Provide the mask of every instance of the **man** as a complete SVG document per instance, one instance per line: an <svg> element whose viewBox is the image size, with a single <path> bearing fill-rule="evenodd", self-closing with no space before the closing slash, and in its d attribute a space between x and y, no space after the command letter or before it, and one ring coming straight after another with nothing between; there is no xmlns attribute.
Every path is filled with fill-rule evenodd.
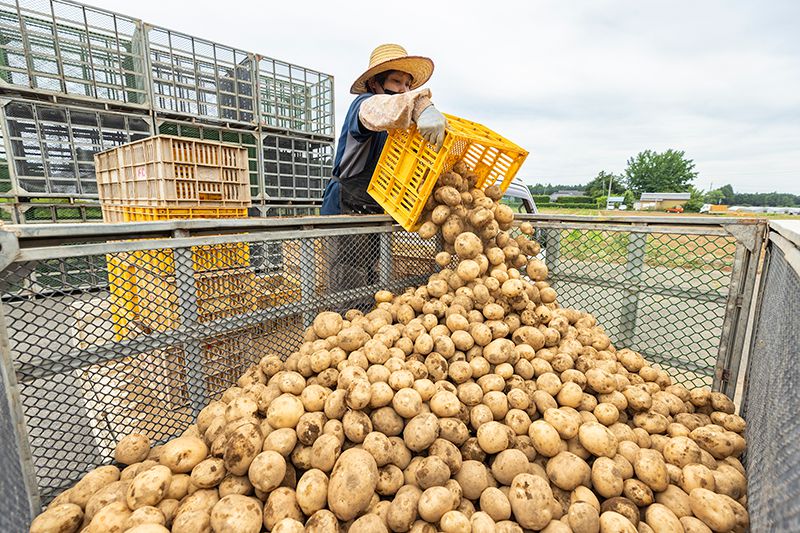
<svg viewBox="0 0 800 533"><path fill-rule="evenodd" d="M438 150L443 142L447 123L445 117L432 105L430 89L417 89L432 76L434 66L432 60L426 57L408 55L404 48L395 44L383 44L372 51L368 69L352 84L351 93L358 95L352 103L344 120L335 159L332 177L324 192L321 214L373 214L384 212L366 191L387 137L387 131L394 129L406 129L414 122L422 136Z"/></svg>

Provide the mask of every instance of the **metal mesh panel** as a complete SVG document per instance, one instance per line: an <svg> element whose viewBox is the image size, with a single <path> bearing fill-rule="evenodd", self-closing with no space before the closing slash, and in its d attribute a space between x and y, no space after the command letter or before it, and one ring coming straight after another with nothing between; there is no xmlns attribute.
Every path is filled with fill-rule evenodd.
<svg viewBox="0 0 800 533"><path fill-rule="evenodd" d="M5 319L32 453L36 480L44 504L77 480L84 471L111 460L116 441L129 432L140 431L161 442L180 433L209 400L217 397L266 352L288 356L301 342L304 328L320 310L367 309L374 305L373 294L381 288L396 290L420 284L433 269L433 249L414 234L392 233L387 226L333 231L333 235L270 241L230 242L186 248L133 249L138 241L125 242L123 252L16 263L0 274Z"/></svg>
<svg viewBox="0 0 800 533"><path fill-rule="evenodd" d="M70 106L56 105L22 101L12 101L5 106L6 129L15 171L20 188L31 195L58 196L97 197L97 192L93 155L97 152L150 136L151 128L147 118L137 115L93 110Z"/></svg>
<svg viewBox="0 0 800 533"><path fill-rule="evenodd" d="M762 304L749 359L743 406L748 425L746 435L748 448L745 460L748 473L748 504L750 515L751 531L800 531L800 506L796 497L800 490L800 446L798 440L800 429L797 413L800 400L800 370L797 363L797 335L800 328L800 275L787 261L783 251L771 244L768 262L764 272Z"/></svg>
<svg viewBox="0 0 800 533"><path fill-rule="evenodd" d="M543 254L550 271L551 281L561 304L594 313L616 345L638 350L649 360L660 365L678 381L690 387L711 386L714 380L714 372L726 309L736 246L735 238L729 236L641 233L576 228L542 230Z"/></svg>
<svg viewBox="0 0 800 533"><path fill-rule="evenodd" d="M255 123L255 92L253 86L253 54L162 28L148 26L147 33L155 107L162 111L249 124Z"/></svg>
<svg viewBox="0 0 800 533"><path fill-rule="evenodd" d="M63 203L52 203L53 199L44 198L37 202L16 205L18 221L22 223L32 224L41 223L63 223L86 222L103 222L102 212L99 204L85 203L78 203L67 200Z"/></svg>
<svg viewBox="0 0 800 533"><path fill-rule="evenodd" d="M0 462L3 466L3 471L0 477L0 492L3 496L3 501L7 508L6 512L0 514L0 531L9 532L26 531L29 524L30 507L21 466L22 462L16 440L16 429L13 424L6 396L10 391L5 389L5 379L3 385L3 395L0 399Z"/></svg>
<svg viewBox="0 0 800 533"><path fill-rule="evenodd" d="M258 77L260 116L261 123L270 127L333 137L334 133L333 82L332 76L265 57L258 57Z"/></svg>
<svg viewBox="0 0 800 533"><path fill-rule="evenodd" d="M9 84L23 87L132 104L146 104L147 94L144 71L144 48L140 21L132 18L65 0L22 0L0 2L0 79Z"/></svg>
<svg viewBox="0 0 800 533"><path fill-rule="evenodd" d="M266 199L277 199L321 200L324 190L333 168L333 143L315 141L272 134L263 134L262 141L264 176Z"/></svg>

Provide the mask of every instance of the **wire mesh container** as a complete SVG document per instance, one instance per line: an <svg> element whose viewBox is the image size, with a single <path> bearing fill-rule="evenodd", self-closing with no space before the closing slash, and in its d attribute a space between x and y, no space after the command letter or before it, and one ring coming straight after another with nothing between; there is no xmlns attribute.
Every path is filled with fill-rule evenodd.
<svg viewBox="0 0 800 533"><path fill-rule="evenodd" d="M142 24L140 20L67 0L2 0L0 4L0 79L10 86L140 106L148 105L148 93Z"/></svg>

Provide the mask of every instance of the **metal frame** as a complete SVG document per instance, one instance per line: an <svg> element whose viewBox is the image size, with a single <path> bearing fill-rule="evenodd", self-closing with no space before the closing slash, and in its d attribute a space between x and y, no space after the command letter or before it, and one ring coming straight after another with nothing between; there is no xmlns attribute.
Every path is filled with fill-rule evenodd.
<svg viewBox="0 0 800 533"><path fill-rule="evenodd" d="M300 314L307 325L312 318L311 309L328 306L381 289L397 290L423 282L424 276L414 275L391 282L386 275L393 263L391 236L401 230L388 216L340 216L264 219L170 221L151 223L7 225L0 232L0 272L12 265L81 257L102 256L109 253L168 248L176 249L175 268L180 272L192 272L192 262L188 246L238 242L265 243L300 239L302 299L298 302L288 303L243 315L247 324L256 324L264 320ZM0 313L0 351L7 404L16 427L15 435L32 513L38 512L40 499L18 386L79 365L85 367L146 351L183 343L187 345L188 368L199 347L195 346L199 328L206 335L223 334L232 329L230 321L223 319L197 324L196 296L193 283L179 283L178 298L185 303L179 328L92 347L49 351L35 363L14 360L5 325L5 317ZM747 307L751 301L754 279L747 278L750 266L742 262L748 258L757 263L764 226L763 222L708 218L610 217L599 223L595 217L562 217L543 215L518 215L519 221L529 221L546 230L580 227L630 232L635 235L657 232L728 236L739 234L756 245L752 250L742 245L744 258L734 270L741 275L736 290L730 290L728 311ZM309 238L360 235L379 235L380 249L378 260L383 274L374 285L320 295L315 292L316 251ZM741 351L739 328L746 327L746 313L726 313L726 328L723 334L733 340L727 344L721 342L718 360L731 365L731 372L715 380L714 387L726 391L735 382L739 364L728 356ZM188 373L192 411L196 413L201 406L202 379ZM557 239L550 239L546 244L547 260L558 262ZM631 288L629 305L636 306L638 294L646 289L635 283ZM634 239L627 252L635 258L641 256L639 243ZM630 281L635 274L639 263L635 262L625 276Z"/></svg>
<svg viewBox="0 0 800 533"><path fill-rule="evenodd" d="M97 199L97 191L85 191L78 176L87 169L93 169L93 160L78 157L78 149L90 152L112 148L153 134L152 120L146 115L103 110L64 104L54 104L31 100L0 98L0 118L3 122L6 152L9 157L9 167L12 189L3 195L16 198L23 197L85 199ZM58 170L53 170L55 156L67 154L69 161L64 157L65 167L72 166L72 177L62 179L65 184L74 183L76 190L72 192L60 192L53 190L59 184ZM41 162L41 176L20 174L17 163L31 164L32 155L25 150L32 143L36 144L28 149L38 153L36 160ZM35 127L35 136L28 135L22 130L15 133L9 125L13 123L27 124ZM30 190L23 184L27 180L32 183L41 182L45 190ZM11 105L30 112L30 116L16 116L11 112ZM131 119L147 125L147 131L131 128ZM104 123L113 120L123 120L122 128L112 127ZM123 142L114 142L110 136L124 131ZM47 117L47 113L63 115L63 120L54 120ZM91 142L87 144L85 135L90 130L92 134ZM94 118L92 124L86 121L91 114ZM83 137L75 135L76 131L81 131ZM66 133L67 139L58 139Z"/></svg>
<svg viewBox="0 0 800 533"><path fill-rule="evenodd" d="M646 293L665 294L672 292L677 296L695 299L714 298L714 295L670 291L662 287L648 287L634 281L641 272L644 255L643 240L635 236L650 233L721 236L736 238L736 249L728 293L725 302L725 312L714 371L713 388L734 398L742 358L747 349L746 340L749 323L749 312L756 293L756 280L765 240L767 223L763 220L723 218L718 217L616 216L599 217L574 215L519 214L516 219L534 223L536 227L547 232L545 242L547 253L546 258L551 272L559 272L559 252L552 253L554 249L559 250L560 229L576 229L629 232L634 237L629 244L625 278L628 285L625 300L627 322L623 326L622 342L630 341L636 325L635 319L640 295ZM605 283L601 280L579 280L563 275L559 280L588 282L611 288L620 288L615 284Z"/></svg>
<svg viewBox="0 0 800 533"><path fill-rule="evenodd" d="M141 20L68 0L52 0L47 3L48 11L37 10L44 3L25 0L13 2L5 0L0 4L0 13L8 20L15 18L16 24L1 24L0 29L11 33L10 43L16 35L17 46L0 45L6 64L1 68L11 80L1 80L8 86L50 94L65 94L79 99L121 102L128 106L146 108L148 104L148 76L146 69ZM25 59L25 66L13 65L9 58ZM101 73L118 81L113 83L99 79ZM136 80L133 87L126 83L131 77ZM17 83L12 77L25 77ZM123 44L130 45L130 51L123 49ZM81 76L74 76L71 71L81 72ZM42 69L41 65L49 65L49 70ZM125 62L130 62L131 68L126 68ZM123 25L130 31L124 32ZM101 64L104 58L108 64Z"/></svg>

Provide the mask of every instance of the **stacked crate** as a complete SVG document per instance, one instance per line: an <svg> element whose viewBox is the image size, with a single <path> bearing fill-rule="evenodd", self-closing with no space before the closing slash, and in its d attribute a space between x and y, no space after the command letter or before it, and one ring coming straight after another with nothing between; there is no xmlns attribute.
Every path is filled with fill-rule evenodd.
<svg viewBox="0 0 800 533"><path fill-rule="evenodd" d="M250 204L250 192L246 149L220 143L160 135L121 146L95 155L98 188L104 222L132 222L200 218L245 218ZM122 338L132 334L131 323L146 331L175 329L180 323L175 272L175 251L171 249L131 251L108 258L109 282L117 335ZM254 304L247 299L254 275L248 268L250 260L248 243L227 243L216 245L192 247L191 252L199 321L207 321L252 311Z"/></svg>
<svg viewBox="0 0 800 533"><path fill-rule="evenodd" d="M316 213L332 169L334 150L334 77L319 71L147 23L137 18L68 0L0 0L0 138L0 196L3 200L0 218L20 223L97 220L101 217L92 154L158 133L241 144L248 148L252 214L279 216Z"/></svg>
<svg viewBox="0 0 800 533"><path fill-rule="evenodd" d="M179 282L193 286L196 314L191 317L201 324L242 315L300 299L299 286L279 276L258 276L250 267L249 243L224 243L190 247L191 279L179 280L180 271L176 269L176 251L170 248L133 251L109 255L107 259L111 312L115 341L136 335L176 330L186 318L189 306L181 307ZM245 218L250 204L250 186L247 149L218 142L159 135L96 154L97 181L104 221L121 223L195 218ZM230 376L252 363L255 353L252 347L259 325L202 340L203 373L208 395L220 388L211 384L231 381ZM171 375L169 381L185 386L185 379ZM184 354L180 349L176 356L180 360ZM183 397L178 391L170 397Z"/></svg>

